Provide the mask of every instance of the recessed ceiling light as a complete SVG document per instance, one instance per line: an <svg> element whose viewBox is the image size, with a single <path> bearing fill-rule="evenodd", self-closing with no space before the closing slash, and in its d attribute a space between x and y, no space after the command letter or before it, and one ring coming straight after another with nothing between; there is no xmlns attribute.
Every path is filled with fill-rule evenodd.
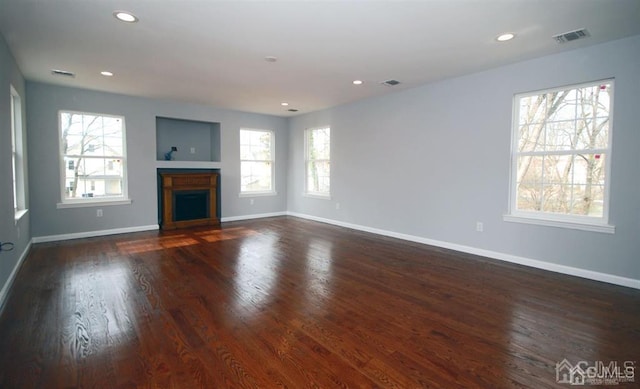
<svg viewBox="0 0 640 389"><path fill-rule="evenodd" d="M126 11L114 11L113 16L117 19L124 22L130 23L134 23L138 21L137 17L131 13Z"/></svg>
<svg viewBox="0 0 640 389"><path fill-rule="evenodd" d="M110 77L114 75L112 72L108 71L102 71L100 74L107 77Z"/></svg>
<svg viewBox="0 0 640 389"><path fill-rule="evenodd" d="M515 34L513 33L504 33L502 34L497 36L495 39L500 42L505 42L513 39L514 37L515 39Z"/></svg>
<svg viewBox="0 0 640 389"><path fill-rule="evenodd" d="M355 85L362 85L363 83L363 81L361 80L354 80L352 83Z"/></svg>
<svg viewBox="0 0 640 389"><path fill-rule="evenodd" d="M281 106L287 106L290 104L287 102L283 102L282 101Z"/></svg>

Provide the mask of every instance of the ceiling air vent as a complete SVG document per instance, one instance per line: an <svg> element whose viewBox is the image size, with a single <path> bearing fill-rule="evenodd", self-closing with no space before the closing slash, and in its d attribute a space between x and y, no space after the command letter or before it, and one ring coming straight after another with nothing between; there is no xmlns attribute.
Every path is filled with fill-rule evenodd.
<svg viewBox="0 0 640 389"><path fill-rule="evenodd" d="M54 75L58 76L62 76L74 78L75 76L75 74L71 72L63 70L53 69L52 69L51 73Z"/></svg>
<svg viewBox="0 0 640 389"><path fill-rule="evenodd" d="M400 84L400 82L396 80L392 79L390 80L388 80L381 82L381 84L389 86L395 86L399 84Z"/></svg>
<svg viewBox="0 0 640 389"><path fill-rule="evenodd" d="M588 31L584 28L576 30L567 32L553 36L557 43L564 43L580 39L589 37L590 35Z"/></svg>
<svg viewBox="0 0 640 389"><path fill-rule="evenodd" d="M298 109L288 109L289 112L298 112Z"/></svg>

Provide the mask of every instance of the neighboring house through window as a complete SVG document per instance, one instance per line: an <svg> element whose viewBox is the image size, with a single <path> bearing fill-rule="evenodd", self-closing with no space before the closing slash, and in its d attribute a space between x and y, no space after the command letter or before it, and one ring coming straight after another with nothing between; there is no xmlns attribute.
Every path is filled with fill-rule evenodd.
<svg viewBox="0 0 640 389"><path fill-rule="evenodd" d="M116 202L129 202L127 196L125 130L124 117L111 115L68 111L60 111L59 115L60 147L62 189L60 206L75 206L85 204Z"/></svg>
<svg viewBox="0 0 640 389"><path fill-rule="evenodd" d="M505 216L505 220L560 226L605 232L614 232L613 226L608 225L609 193L611 150L611 115L613 107L613 79L517 95L514 100L514 119L512 137L512 168L510 203L510 214Z"/></svg>
<svg viewBox="0 0 640 389"><path fill-rule="evenodd" d="M312 196L316 196L326 198L330 197L330 127L321 127L319 128L311 128L305 130L305 195Z"/></svg>
<svg viewBox="0 0 640 389"><path fill-rule="evenodd" d="M274 133L268 130L250 129L240 129L240 157L241 179L240 195L261 195L275 194L274 175Z"/></svg>

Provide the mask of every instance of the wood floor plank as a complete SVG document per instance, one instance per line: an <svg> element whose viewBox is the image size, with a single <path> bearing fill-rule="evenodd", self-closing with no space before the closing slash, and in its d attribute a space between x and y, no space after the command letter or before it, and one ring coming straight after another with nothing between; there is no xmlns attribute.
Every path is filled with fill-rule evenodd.
<svg viewBox="0 0 640 389"><path fill-rule="evenodd" d="M280 217L181 230L145 232L34 245L18 274L0 318L0 388L62 388L75 387L152 388L556 388L567 386L556 382L555 365L562 360L640 361L640 291L563 275L291 217ZM619 387L639 387L639 378Z"/></svg>

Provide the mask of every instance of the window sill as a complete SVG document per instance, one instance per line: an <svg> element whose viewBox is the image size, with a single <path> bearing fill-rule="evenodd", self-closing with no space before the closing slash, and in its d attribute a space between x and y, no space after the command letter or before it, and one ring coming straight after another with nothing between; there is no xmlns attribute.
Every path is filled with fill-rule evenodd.
<svg viewBox="0 0 640 389"><path fill-rule="evenodd" d="M74 202L58 203L57 206L58 209L70 208L89 207L105 206L120 205L126 205L132 203L131 199L120 199L116 200L112 199L108 199L104 200L91 200Z"/></svg>
<svg viewBox="0 0 640 389"><path fill-rule="evenodd" d="M272 191L268 191L264 192L243 192L239 193L238 197L242 198L249 197L270 196L276 196L278 192Z"/></svg>
<svg viewBox="0 0 640 389"><path fill-rule="evenodd" d="M312 193L305 192L301 195L304 197L319 199L327 200L331 200L331 196L330 194L326 194Z"/></svg>
<svg viewBox="0 0 640 389"><path fill-rule="evenodd" d="M28 211L28 209L23 209L25 210L19 210L15 212L14 221L16 225L17 225L24 216L27 215Z"/></svg>
<svg viewBox="0 0 640 389"><path fill-rule="evenodd" d="M568 221L537 217L514 215L503 215L503 220L507 222L511 222L529 224L553 227L573 229L594 232L613 234L615 233L615 226L607 224L585 223L577 221Z"/></svg>

